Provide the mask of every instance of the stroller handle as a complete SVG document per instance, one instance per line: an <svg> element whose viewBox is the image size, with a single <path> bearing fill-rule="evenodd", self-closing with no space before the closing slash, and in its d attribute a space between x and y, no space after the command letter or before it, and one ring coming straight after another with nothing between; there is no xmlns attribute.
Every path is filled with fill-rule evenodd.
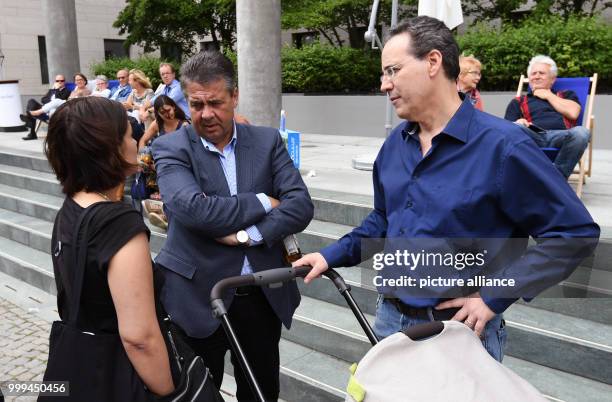
<svg viewBox="0 0 612 402"><path fill-rule="evenodd" d="M292 280L299 277L306 277L313 267L309 266L300 266L298 267L287 267L264 270L252 274L229 277L221 280L214 285L211 291L210 297L213 314L216 317L227 313L223 300L223 294L228 290L243 286L267 286L281 284ZM350 289L343 279L334 269L329 269L322 273L333 281L333 282L340 291Z"/></svg>
<svg viewBox="0 0 612 402"><path fill-rule="evenodd" d="M280 284L290 281L298 277L305 277L313 267L307 266L301 266L299 267L287 267L264 270L252 274L229 277L221 280L214 285L210 294L211 305L213 310L213 315L216 317L227 313L222 297L225 291L243 286L266 286Z"/></svg>

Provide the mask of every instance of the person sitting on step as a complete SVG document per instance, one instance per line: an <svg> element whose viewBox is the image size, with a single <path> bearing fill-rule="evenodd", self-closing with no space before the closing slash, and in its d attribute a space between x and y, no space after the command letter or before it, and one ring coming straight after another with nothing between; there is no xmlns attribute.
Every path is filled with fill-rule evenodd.
<svg viewBox="0 0 612 402"><path fill-rule="evenodd" d="M54 84L41 99L41 103L34 99L29 99L26 108L26 114L19 115L21 119L30 130L29 134L25 137L23 137L23 140L32 140L37 139L36 130L35 132L36 122L36 118L44 121L48 121L48 115L42 115L35 117L30 115L28 112L41 109L43 105L47 104L54 99L60 99L64 100L68 99L70 92L65 85L65 76L61 74L56 75Z"/></svg>

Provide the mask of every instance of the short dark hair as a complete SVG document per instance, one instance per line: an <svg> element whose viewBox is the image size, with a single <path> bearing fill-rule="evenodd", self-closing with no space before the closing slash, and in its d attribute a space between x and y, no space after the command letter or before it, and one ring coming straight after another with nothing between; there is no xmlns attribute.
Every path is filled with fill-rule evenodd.
<svg viewBox="0 0 612 402"><path fill-rule="evenodd" d="M75 82L77 76L82 78L85 82L86 85L88 83L88 79L87 78L83 73L78 72L76 73L75 74L73 78Z"/></svg>
<svg viewBox="0 0 612 402"><path fill-rule="evenodd" d="M163 94L158 96L153 103L155 119L160 130L163 126L164 123L159 112L163 106L168 105L174 108L175 114L175 118L181 121L186 121L187 118L183 110L177 105L173 99Z"/></svg>
<svg viewBox="0 0 612 402"><path fill-rule="evenodd" d="M234 65L227 57L217 50L208 50L199 52L187 60L180 69L180 77L182 85L185 88L189 83L193 82L201 84L207 84L221 79L225 80L228 91L232 92L236 86Z"/></svg>
<svg viewBox="0 0 612 402"><path fill-rule="evenodd" d="M165 62L161 62L158 69L161 69L163 67L168 67L170 68L172 73L175 73L175 69L173 65L171 63Z"/></svg>
<svg viewBox="0 0 612 402"><path fill-rule="evenodd" d="M406 33L411 37L411 48L408 49L408 53L421 60L431 51L435 49L439 51L442 55L442 64L445 75L449 80L456 80L460 72L459 61L459 48L451 32L443 22L437 19L426 16L419 16L405 20L390 31L390 37Z"/></svg>
<svg viewBox="0 0 612 402"><path fill-rule="evenodd" d="M51 117L44 146L44 152L62 186L64 193L69 196L84 190L90 192L96 191L101 192L115 187L125 180L126 172L133 168L132 164L123 158L121 148L128 125L127 114L121 103L100 97L84 97L69 100L60 106Z"/></svg>

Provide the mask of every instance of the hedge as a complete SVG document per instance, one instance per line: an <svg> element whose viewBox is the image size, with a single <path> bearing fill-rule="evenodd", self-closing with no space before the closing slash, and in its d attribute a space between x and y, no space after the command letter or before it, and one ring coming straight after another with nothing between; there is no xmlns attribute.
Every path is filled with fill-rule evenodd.
<svg viewBox="0 0 612 402"><path fill-rule="evenodd" d="M543 18L536 18L523 21L519 26L506 25L500 30L482 24L469 29L467 33L457 38L462 52L466 54L474 54L483 64L482 71L483 75L479 86L481 90L515 90L521 74L526 74L526 68L531 58L538 54L550 55L556 62L559 69L559 76L589 76L596 72L599 76L598 92L611 90L612 63L612 26L597 17L591 18L570 17L566 20L558 16L548 16Z"/></svg>
<svg viewBox="0 0 612 402"><path fill-rule="evenodd" d="M319 44L312 44L299 49L286 46L281 49L282 79L282 92L287 93L370 93L379 91L380 83L380 51L375 52L344 47L340 48ZM227 51L224 53L237 65L236 53Z"/></svg>
<svg viewBox="0 0 612 402"><path fill-rule="evenodd" d="M283 92L326 93L365 93L374 92L379 89L380 63L380 53L349 48L336 48L326 45L315 44L300 49L285 47L281 50L282 68L282 80ZM158 66L162 59L151 57L143 57L132 61L128 58L110 59L91 65L95 75L104 74L113 79L120 68L139 68L148 76L155 89L161 82L158 71ZM226 55L236 64L236 53L225 51ZM172 62L177 72L180 66L176 63Z"/></svg>
<svg viewBox="0 0 612 402"><path fill-rule="evenodd" d="M347 93L372 92L379 91L380 83L380 52L376 52L345 47L339 48L317 44L304 47L300 49L285 47L281 50L282 68L282 78L283 92Z"/></svg>
<svg viewBox="0 0 612 402"><path fill-rule="evenodd" d="M146 56L132 60L128 58L112 58L101 62L95 63L91 66L91 71L96 75L104 74L111 79L115 79L117 71L123 68L127 68L129 70L136 68L142 70L152 83L153 89L157 88L158 85L162 83L159 73L159 65L162 61L167 62L172 64L177 72L180 66L178 63L171 61L163 60L159 58Z"/></svg>
<svg viewBox="0 0 612 402"><path fill-rule="evenodd" d="M520 75L525 74L528 62L535 54L547 54L557 61L560 76L586 76L597 72L599 76L598 93L612 91L612 26L597 17L571 17L567 20L557 16L549 16L524 20L518 25L505 24L501 29L482 24L471 27L466 33L456 38L463 53L475 55L483 64L483 75L479 86L481 90L515 90ZM371 93L380 91L380 51L362 50L345 47L337 48L327 45L315 44L301 48L283 47L281 51L282 73L282 92L317 93ZM122 67L142 69L156 87L160 82L158 71L159 58L144 57L136 60L122 59L112 59L95 64L91 69L97 74L103 74L114 78L117 70ZM236 64L236 53L226 52L227 56ZM178 65L173 63L178 70Z"/></svg>

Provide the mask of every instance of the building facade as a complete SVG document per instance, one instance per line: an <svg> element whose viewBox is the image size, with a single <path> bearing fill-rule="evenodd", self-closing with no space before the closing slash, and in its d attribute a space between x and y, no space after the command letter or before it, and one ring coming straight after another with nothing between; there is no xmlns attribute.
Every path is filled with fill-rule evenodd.
<svg viewBox="0 0 612 402"><path fill-rule="evenodd" d="M21 93L24 98L44 94L52 84L48 74L46 39L46 18L43 14L43 0L0 0L0 49L5 58L0 72L0 79L18 79ZM75 0L76 16L80 69L88 78L93 78L90 68L93 63L103 60L108 56L124 56L137 57L143 53L141 47L133 46L126 50L123 46L123 36L112 25L119 13L125 6L125 0ZM67 77L67 81L72 81L71 77ZM66 0L53 0L59 2Z"/></svg>

